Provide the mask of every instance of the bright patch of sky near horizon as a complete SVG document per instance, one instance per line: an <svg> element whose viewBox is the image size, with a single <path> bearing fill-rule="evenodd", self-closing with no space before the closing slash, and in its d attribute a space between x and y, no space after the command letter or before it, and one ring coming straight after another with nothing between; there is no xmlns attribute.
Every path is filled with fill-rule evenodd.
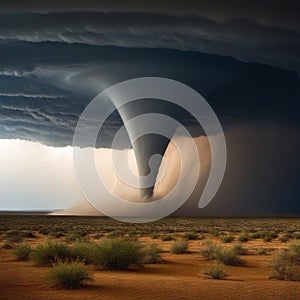
<svg viewBox="0 0 300 300"><path fill-rule="evenodd" d="M58 148L46 146L36 142L32 142L21 140L10 140L0 139L0 163L1 167L0 180L0 210L10 210L53 209L64 208L83 199L83 197L77 185L74 174L72 156L72 146Z"/></svg>

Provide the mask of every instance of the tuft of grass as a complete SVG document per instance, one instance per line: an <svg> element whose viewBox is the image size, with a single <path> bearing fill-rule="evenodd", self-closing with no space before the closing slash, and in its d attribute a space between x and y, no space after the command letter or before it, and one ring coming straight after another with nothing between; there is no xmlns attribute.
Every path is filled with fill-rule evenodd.
<svg viewBox="0 0 300 300"><path fill-rule="evenodd" d="M261 238L261 235L259 231L257 231L252 233L248 236L250 237L248 238L257 239Z"/></svg>
<svg viewBox="0 0 300 300"><path fill-rule="evenodd" d="M72 289L79 288L84 281L92 280L90 273L89 268L81 262L75 261L73 262L59 262L53 265L49 270L47 274L47 280L54 286L58 286L63 288Z"/></svg>
<svg viewBox="0 0 300 300"><path fill-rule="evenodd" d="M238 253L234 248L218 247L216 250L215 254L215 258L217 262L222 263L225 265L229 265L234 266L242 265L244 264L243 260L241 260Z"/></svg>
<svg viewBox="0 0 300 300"><path fill-rule="evenodd" d="M14 253L14 255L18 261L25 261L29 260L29 257L32 252L32 248L29 244L25 243L21 243L23 244L19 244L15 249L13 253Z"/></svg>
<svg viewBox="0 0 300 300"><path fill-rule="evenodd" d="M66 234L65 238L64 238L67 243L82 242L86 241L88 239L84 236L72 233L67 235Z"/></svg>
<svg viewBox="0 0 300 300"><path fill-rule="evenodd" d="M93 259L93 263L102 267L106 269L113 270L122 270L126 269L131 265L135 265L141 267L143 263L145 255L143 248L139 242L122 239L104 239L93 246L93 251L92 255Z"/></svg>
<svg viewBox="0 0 300 300"><path fill-rule="evenodd" d="M54 263L58 260L66 260L72 258L70 249L67 244L50 240L43 244L37 246L34 251L32 257L33 261L36 266L42 266Z"/></svg>
<svg viewBox="0 0 300 300"><path fill-rule="evenodd" d="M205 235L203 234L199 234L198 237L199 240L204 240L205 239Z"/></svg>
<svg viewBox="0 0 300 300"><path fill-rule="evenodd" d="M162 235L161 238L162 241L169 241L174 240L174 237L171 235Z"/></svg>
<svg viewBox="0 0 300 300"><path fill-rule="evenodd" d="M290 243L287 249L283 249L279 251L271 265L272 271L270 278L275 279L290 281L300 281L300 244L299 240L294 242Z"/></svg>
<svg viewBox="0 0 300 300"><path fill-rule="evenodd" d="M249 235L246 233L241 234L238 238L237 238L239 242L247 242L249 239Z"/></svg>
<svg viewBox="0 0 300 300"><path fill-rule="evenodd" d="M206 241L208 242L202 243L202 249L200 250L200 254L206 258L208 260L215 260L215 251L217 246L213 243L210 241Z"/></svg>
<svg viewBox="0 0 300 300"><path fill-rule="evenodd" d="M240 255L236 248L235 247L227 248L229 247L219 246L217 245L212 243L208 243L206 244L205 244L201 251L202 255L209 260L214 260L225 265L230 265L235 266L244 264L244 261L240 259L239 255Z"/></svg>
<svg viewBox="0 0 300 300"><path fill-rule="evenodd" d="M292 236L293 239L300 239L300 231L296 231L294 232L293 232L291 236Z"/></svg>
<svg viewBox="0 0 300 300"><path fill-rule="evenodd" d="M154 239L158 239L160 236L158 233L154 232L155 233L151 233L151 238Z"/></svg>
<svg viewBox="0 0 300 300"><path fill-rule="evenodd" d="M198 237L197 233L193 232L187 232L183 233L182 237L185 239L190 240L197 240L198 238Z"/></svg>
<svg viewBox="0 0 300 300"><path fill-rule="evenodd" d="M262 238L265 242L269 242L271 241L278 236L276 232L275 231L263 230L264 231L260 231L260 238Z"/></svg>
<svg viewBox="0 0 300 300"><path fill-rule="evenodd" d="M226 243L230 243L234 240L234 236L230 235L224 235L222 238L222 242Z"/></svg>
<svg viewBox="0 0 300 300"><path fill-rule="evenodd" d="M160 255L162 251L157 245L156 243L152 243L144 247L144 253L145 257L144 258L144 262L150 264L154 264L161 260L161 256Z"/></svg>
<svg viewBox="0 0 300 300"><path fill-rule="evenodd" d="M282 243L285 243L289 241L290 237L290 236L286 234L284 235L283 235L279 237L279 241Z"/></svg>
<svg viewBox="0 0 300 300"><path fill-rule="evenodd" d="M224 265L217 262L214 263L214 264L205 269L203 273L207 276L212 279L223 279L229 275L225 272Z"/></svg>
<svg viewBox="0 0 300 300"><path fill-rule="evenodd" d="M243 247L241 243L236 243L233 247L234 251L236 251L239 255L243 255L247 254L247 249Z"/></svg>
<svg viewBox="0 0 300 300"><path fill-rule="evenodd" d="M96 247L96 243L88 242L76 241L71 248L71 256L78 260L79 260L87 264L89 264L93 263L95 255Z"/></svg>
<svg viewBox="0 0 300 300"><path fill-rule="evenodd" d="M186 252L188 248L188 242L186 240L182 239L179 239L177 240L172 244L170 249L171 253L176 254L182 254Z"/></svg>
<svg viewBox="0 0 300 300"><path fill-rule="evenodd" d="M6 237L8 242L11 243L19 243L23 241L24 240L24 236L22 232L17 230L10 230L6 232Z"/></svg>
<svg viewBox="0 0 300 300"><path fill-rule="evenodd" d="M266 242L270 242L274 239L273 238L271 235L267 235L263 237L263 240Z"/></svg>
<svg viewBox="0 0 300 300"><path fill-rule="evenodd" d="M256 251L257 255L267 255L268 253L267 254L267 249L263 248L258 248Z"/></svg>

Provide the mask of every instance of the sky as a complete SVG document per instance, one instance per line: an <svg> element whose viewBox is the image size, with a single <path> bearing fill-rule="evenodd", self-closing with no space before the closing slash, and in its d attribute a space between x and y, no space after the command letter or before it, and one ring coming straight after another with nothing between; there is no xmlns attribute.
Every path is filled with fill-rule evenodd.
<svg viewBox="0 0 300 300"><path fill-rule="evenodd" d="M80 115L88 103L100 92L116 83L137 77L152 76L170 78L186 84L204 96L216 113L223 127L228 149L227 169L220 189L211 203L202 210L194 208L203 183L199 182L199 186L186 204L175 213L182 215L261 215L300 214L298 183L300 161L299 154L300 45L299 1L240 1L234 0L174 1L52 1L48 3L32 1L0 1L0 159L1 171L0 194L0 210L62 209L86 203L75 178L72 162L72 143L74 130ZM112 139L123 122L116 110L106 121L101 132L102 140L97 142L98 160L104 164ZM180 121L190 128L195 140L203 135L191 115L186 114ZM205 142L202 138L199 148L203 150Z"/></svg>

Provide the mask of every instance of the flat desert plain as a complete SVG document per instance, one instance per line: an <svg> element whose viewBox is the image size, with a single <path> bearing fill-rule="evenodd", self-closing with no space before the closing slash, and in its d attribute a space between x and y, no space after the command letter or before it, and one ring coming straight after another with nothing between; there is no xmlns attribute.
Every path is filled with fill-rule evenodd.
<svg viewBox="0 0 300 300"><path fill-rule="evenodd" d="M122 223L109 218L97 217L82 217L1 215L0 220L0 299L143 299L300 299L300 282L274 279L270 277L273 271L271 267L277 254L291 244L300 240L300 218L166 218L153 223L139 224ZM51 265L36 266L30 257L24 261L18 261L15 251L21 243L31 245L33 253L36 247L50 240L64 244L71 248L76 243L97 243L104 239L120 239L133 240L144 246L155 243L161 250L160 259L155 263L146 263L142 266L131 265L125 270L109 270L99 268L92 264L87 264L93 280L85 282L77 289L68 289L50 284L46 277ZM215 263L214 259L209 260L203 251L211 244L223 249L237 247L242 249L239 256L243 263L234 265L226 264L221 266L227 276L220 280L212 279L203 272ZM171 253L172 246L176 240L186 241L189 247L181 254Z"/></svg>

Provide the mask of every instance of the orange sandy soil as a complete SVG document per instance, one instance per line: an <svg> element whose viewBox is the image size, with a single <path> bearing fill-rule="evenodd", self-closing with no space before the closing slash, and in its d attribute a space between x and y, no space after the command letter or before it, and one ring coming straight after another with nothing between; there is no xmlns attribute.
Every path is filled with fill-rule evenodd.
<svg viewBox="0 0 300 300"><path fill-rule="evenodd" d="M147 299L268 299L300 299L300 282L288 282L269 279L270 270L269 265L275 251L268 255L256 255L250 250L262 247L272 249L280 248L279 243L266 243L262 241L250 241L244 244L249 249L249 254L241 257L246 261L246 265L241 267L226 267L226 272L230 275L224 280L214 280L206 278L202 273L204 268L211 264L199 255L200 241L189 241L191 253L180 255L173 255L169 253L163 253L163 263L148 265L141 269L131 269L127 271L94 271L93 276L94 280L78 290L67 290L50 287L45 280L45 275L48 269L47 267L33 267L30 262L16 262L11 250L0 250L0 299L43 299ZM162 245L164 250L168 250L171 242L158 242ZM142 238L141 241L148 242L149 238Z"/></svg>

